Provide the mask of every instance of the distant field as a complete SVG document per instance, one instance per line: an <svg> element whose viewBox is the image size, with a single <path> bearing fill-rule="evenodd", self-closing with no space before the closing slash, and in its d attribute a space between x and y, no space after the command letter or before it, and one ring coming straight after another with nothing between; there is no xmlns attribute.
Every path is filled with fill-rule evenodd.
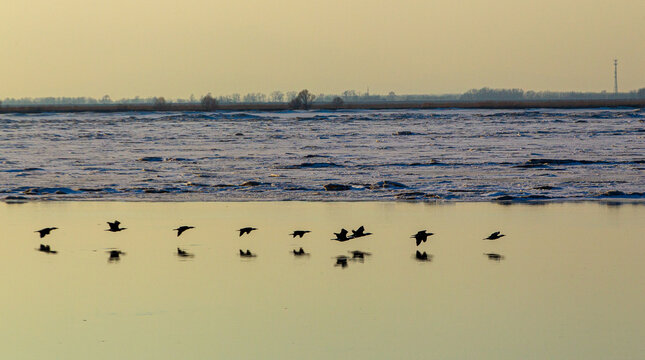
<svg viewBox="0 0 645 360"><path fill-rule="evenodd" d="M640 108L645 107L645 99L621 99L611 100L604 99L600 100L568 100L512 101L457 101L435 102L403 102L345 103L340 108L330 103L314 103L312 109L438 109L442 108L487 109L513 109L536 108L593 108L616 107L633 107ZM290 109L287 103L267 103L255 104L251 103L227 104L220 105L215 109L206 109L199 104L171 104L160 105L144 104L67 105L5 106L0 106L0 113L31 113L54 112L129 112L152 111L210 111L217 110L240 111L277 111Z"/></svg>

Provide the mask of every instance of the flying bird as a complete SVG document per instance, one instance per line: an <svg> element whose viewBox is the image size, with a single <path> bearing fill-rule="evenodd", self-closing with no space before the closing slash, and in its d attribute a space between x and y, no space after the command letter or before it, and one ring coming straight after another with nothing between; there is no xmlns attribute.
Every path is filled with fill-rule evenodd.
<svg viewBox="0 0 645 360"><path fill-rule="evenodd" d="M238 230L239 234L240 237L245 234L250 234L252 230L257 230L257 228L249 227L245 227Z"/></svg>
<svg viewBox="0 0 645 360"><path fill-rule="evenodd" d="M373 233L365 233L365 231L364 226L360 226L357 230L352 230L353 236L355 238L371 235Z"/></svg>
<svg viewBox="0 0 645 360"><path fill-rule="evenodd" d="M428 237L435 234L426 232L426 230L422 230L411 236L411 238L417 239L416 240L416 244L418 247L421 243L422 242L426 242Z"/></svg>
<svg viewBox="0 0 645 360"><path fill-rule="evenodd" d="M309 233L312 231L306 230L296 230L292 233L288 235L291 235L294 239L297 235L298 236L301 238L307 233Z"/></svg>
<svg viewBox="0 0 645 360"><path fill-rule="evenodd" d="M330 239L333 240L334 240L342 242L350 240L355 237L351 236L347 237L348 232L345 228L341 229L340 233L335 233L333 234L337 237L334 239Z"/></svg>
<svg viewBox="0 0 645 360"><path fill-rule="evenodd" d="M109 224L109 229L106 229L106 231L114 232L118 232L127 229L119 227L121 223L117 220L113 221L115 222L107 222L108 226Z"/></svg>
<svg viewBox="0 0 645 360"><path fill-rule="evenodd" d="M187 230L195 228L192 226L181 226L178 228L172 230L177 231L177 237L178 237L184 232Z"/></svg>
<svg viewBox="0 0 645 360"><path fill-rule="evenodd" d="M293 252L294 256L299 256L310 255L303 250L302 246L299 250L295 250L294 248Z"/></svg>
<svg viewBox="0 0 645 360"><path fill-rule="evenodd" d="M54 230L59 229L56 227L48 227L40 230L34 231L40 234L40 238L42 238L46 236L47 235L49 235L52 230Z"/></svg>
<svg viewBox="0 0 645 360"><path fill-rule="evenodd" d="M56 254L57 252L58 251L52 250L51 251L50 245L48 245L40 244L39 248L37 249L38 251L47 253Z"/></svg>
<svg viewBox="0 0 645 360"><path fill-rule="evenodd" d="M497 231L493 233L486 238L483 239L486 240L495 240L500 238L506 235L502 234L500 234L500 231Z"/></svg>

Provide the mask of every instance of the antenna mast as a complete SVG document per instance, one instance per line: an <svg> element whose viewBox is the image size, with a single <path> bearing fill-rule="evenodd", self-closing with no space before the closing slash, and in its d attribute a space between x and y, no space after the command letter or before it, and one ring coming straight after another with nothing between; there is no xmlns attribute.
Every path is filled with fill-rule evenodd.
<svg viewBox="0 0 645 360"><path fill-rule="evenodd" d="M618 88L617 71L617 66L618 62L617 59L614 59L614 92L616 96L618 93Z"/></svg>

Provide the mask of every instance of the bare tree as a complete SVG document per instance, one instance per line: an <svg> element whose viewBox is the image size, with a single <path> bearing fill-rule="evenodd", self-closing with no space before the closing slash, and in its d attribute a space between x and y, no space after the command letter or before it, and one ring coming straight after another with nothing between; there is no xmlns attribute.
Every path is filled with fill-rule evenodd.
<svg viewBox="0 0 645 360"><path fill-rule="evenodd" d="M208 94L201 98L200 102L203 109L206 110L213 110L217 108L219 104L217 100L210 94L212 93L208 93Z"/></svg>
<svg viewBox="0 0 645 360"><path fill-rule="evenodd" d="M290 108L295 109L310 109L312 104L316 97L315 95L311 93L306 89L300 91L296 97L292 100L289 103Z"/></svg>
<svg viewBox="0 0 645 360"><path fill-rule="evenodd" d="M289 101L293 100L297 95L297 92L295 91L288 91L286 94L286 100Z"/></svg>
<svg viewBox="0 0 645 360"><path fill-rule="evenodd" d="M270 100L273 102L283 102L284 100L284 94L280 91L273 91L270 95Z"/></svg>
<svg viewBox="0 0 645 360"><path fill-rule="evenodd" d="M338 109L342 107L344 104L344 102L342 98L337 96L333 98L332 102L332 106L334 109Z"/></svg>
<svg viewBox="0 0 645 360"><path fill-rule="evenodd" d="M167 107L167 103L164 97L157 97L153 98L153 104L156 109L164 109Z"/></svg>

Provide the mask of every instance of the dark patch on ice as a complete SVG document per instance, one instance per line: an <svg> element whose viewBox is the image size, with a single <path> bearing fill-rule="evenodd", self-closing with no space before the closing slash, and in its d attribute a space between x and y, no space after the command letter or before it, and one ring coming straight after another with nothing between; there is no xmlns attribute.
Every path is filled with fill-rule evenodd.
<svg viewBox="0 0 645 360"><path fill-rule="evenodd" d="M24 195L49 195L54 194L58 195L77 194L81 192L67 188L61 187L55 187L53 188L29 188L23 191Z"/></svg>
<svg viewBox="0 0 645 360"><path fill-rule="evenodd" d="M645 196L645 192L634 192L626 193L622 191L616 190L611 190L609 191L603 192L598 194L597 197L607 197L628 198L644 198Z"/></svg>
<svg viewBox="0 0 645 360"><path fill-rule="evenodd" d="M547 185L543 186L534 187L534 189L539 190L549 190L560 189L557 187Z"/></svg>
<svg viewBox="0 0 645 360"><path fill-rule="evenodd" d="M170 192L168 190L164 189L147 188L142 190L144 191L142 192L146 193L157 194L166 193Z"/></svg>
<svg viewBox="0 0 645 360"><path fill-rule="evenodd" d="M344 167L343 165L339 165L332 162L330 162L324 163L326 162L312 163L306 162L297 165L293 165L282 167L282 169L299 169L320 168L337 168Z"/></svg>
<svg viewBox="0 0 645 360"><path fill-rule="evenodd" d="M404 184L397 182L391 181L385 180L387 181L381 181L370 185L369 188L373 190L378 189L398 189L407 188L408 186Z"/></svg>
<svg viewBox="0 0 645 360"><path fill-rule="evenodd" d="M264 183L256 181L246 181L242 183L238 186L248 187L252 187L264 185L269 185L268 183Z"/></svg>
<svg viewBox="0 0 645 360"><path fill-rule="evenodd" d="M331 183L323 186L323 188L327 191L342 191L351 190L352 188L351 186L342 184L337 184Z"/></svg>
<svg viewBox="0 0 645 360"><path fill-rule="evenodd" d="M553 165L578 165L601 164L609 164L609 162L605 161L578 160L573 159L532 159L522 164L517 165L514 167L521 168L532 168L547 167Z"/></svg>
<svg viewBox="0 0 645 360"><path fill-rule="evenodd" d="M137 159L137 161L148 162L164 162L183 161L193 161L192 159L182 158L172 158L174 157L167 158L155 156L148 156Z"/></svg>
<svg viewBox="0 0 645 360"><path fill-rule="evenodd" d="M146 156L148 157L144 157L137 159L137 161L150 162L159 162L163 161L163 159L162 157L150 156Z"/></svg>
<svg viewBox="0 0 645 360"><path fill-rule="evenodd" d="M551 197L543 195L539 195L531 194L532 195L519 196L505 195L494 198L495 201L520 201L541 200L547 200L551 199Z"/></svg>
<svg viewBox="0 0 645 360"><path fill-rule="evenodd" d="M428 193L414 191L412 192L405 192L395 195L395 198L401 200L418 200L435 199L439 199L443 198L438 194Z"/></svg>
<svg viewBox="0 0 645 360"><path fill-rule="evenodd" d="M420 135L417 133L415 133L411 131L399 131L395 133L392 135L399 136L403 136Z"/></svg>
<svg viewBox="0 0 645 360"><path fill-rule="evenodd" d="M45 169L39 168L27 168L23 169L15 169L3 170L3 172L14 173L28 172L37 171L45 171Z"/></svg>

